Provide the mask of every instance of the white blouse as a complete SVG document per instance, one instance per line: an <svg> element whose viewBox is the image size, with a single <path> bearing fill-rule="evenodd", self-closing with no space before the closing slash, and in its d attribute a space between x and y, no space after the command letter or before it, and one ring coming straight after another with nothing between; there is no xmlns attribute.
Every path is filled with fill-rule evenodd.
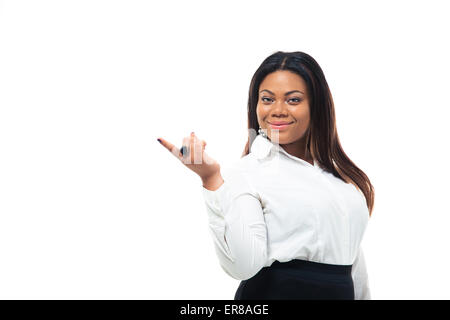
<svg viewBox="0 0 450 320"><path fill-rule="evenodd" d="M352 184L347 183L320 168L316 162L312 165L306 161L289 154L279 145L261 135L257 135L251 147L249 154L241 158L229 167L222 167L221 172L224 182L216 191L201 188L206 205L210 232L213 238L215 250L224 271L236 280L245 280L251 278L265 266L269 266L276 260L283 262L299 259L329 264L352 265L352 275L355 291L355 299L370 299L370 291L363 252L360 246L369 218L369 213L364 195Z"/></svg>

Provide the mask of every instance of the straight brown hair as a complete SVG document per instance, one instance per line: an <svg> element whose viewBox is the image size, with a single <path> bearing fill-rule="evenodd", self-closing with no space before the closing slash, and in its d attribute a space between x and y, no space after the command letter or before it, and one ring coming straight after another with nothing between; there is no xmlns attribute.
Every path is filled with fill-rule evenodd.
<svg viewBox="0 0 450 320"><path fill-rule="evenodd" d="M256 111L258 100L258 92L261 83L268 74L280 70L286 70L296 73L305 80L310 95L310 125L307 140L307 148L322 169L347 183L353 183L365 196L370 218L374 205L374 188L368 177L345 153L340 143L336 127L334 103L330 89L320 66L310 55L300 51L292 52L277 51L265 59L253 75L250 85L248 103L248 128L249 136L241 157L248 155L255 136L249 132L257 132L259 128Z"/></svg>

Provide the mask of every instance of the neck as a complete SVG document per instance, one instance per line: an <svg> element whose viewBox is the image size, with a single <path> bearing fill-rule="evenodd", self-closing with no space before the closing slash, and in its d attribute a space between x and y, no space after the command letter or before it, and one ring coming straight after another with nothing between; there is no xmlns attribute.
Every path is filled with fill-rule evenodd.
<svg viewBox="0 0 450 320"><path fill-rule="evenodd" d="M313 164L314 164L313 159L311 154L307 148L307 143L306 138L302 138L292 143L284 144L280 145L285 151L291 155Z"/></svg>

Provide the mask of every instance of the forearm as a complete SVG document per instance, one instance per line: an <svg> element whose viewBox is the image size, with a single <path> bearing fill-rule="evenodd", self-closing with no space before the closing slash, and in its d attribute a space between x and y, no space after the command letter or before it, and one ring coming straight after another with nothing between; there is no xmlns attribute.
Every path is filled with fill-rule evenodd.
<svg viewBox="0 0 450 320"><path fill-rule="evenodd" d="M253 276L265 265L267 257L267 231L260 204L258 200L249 195L242 195L235 199L230 209L223 218L217 218L213 212L210 212L210 227L219 260L224 270L231 276L236 279L245 280Z"/></svg>
<svg viewBox="0 0 450 320"><path fill-rule="evenodd" d="M225 182L220 173L203 180L203 193L206 203L210 228L219 260L224 270L234 278L242 280L250 278L260 270L265 265L267 257L267 231L264 216L259 198L243 175L236 172L232 174L224 172Z"/></svg>

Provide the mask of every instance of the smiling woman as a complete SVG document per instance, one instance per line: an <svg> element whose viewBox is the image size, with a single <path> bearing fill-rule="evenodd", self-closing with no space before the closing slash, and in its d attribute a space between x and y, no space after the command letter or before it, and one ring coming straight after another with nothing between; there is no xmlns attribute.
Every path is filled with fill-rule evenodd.
<svg viewBox="0 0 450 320"><path fill-rule="evenodd" d="M333 100L322 70L312 57L302 52L276 52L264 60L251 79L247 111L249 135L242 157L229 170L214 178L214 188L204 182L202 189L208 213L210 230L221 266L233 278L242 280L235 294L235 300L258 299L371 299L363 252L360 246L374 204L374 191L369 179L345 154L340 144L336 127Z"/></svg>
<svg viewBox="0 0 450 320"><path fill-rule="evenodd" d="M302 52L276 52L263 61L251 80L247 112L249 137L241 158L225 170L205 152L206 141L197 138L194 132L183 140L182 153L179 147L162 138L157 140L187 167L199 175L202 180L202 190L208 214L210 232L221 267L231 277L242 280L235 294L235 300L254 299L370 299L370 293L363 251L360 245L373 208L374 191L369 179L345 154L338 139L332 97L321 68L312 57Z"/></svg>
<svg viewBox="0 0 450 320"><path fill-rule="evenodd" d="M336 126L334 102L324 74L321 68L314 58L303 52L286 52L278 51L265 59L256 71L251 80L247 107L249 136L242 156L248 155L255 136L250 133L260 128L267 131L269 139L273 136L279 139L279 145L288 153L310 163L317 161L322 168L344 182L353 184L364 194L370 216L373 210L375 192L369 178L345 153L340 143ZM290 122L290 126L277 126L277 122Z"/></svg>

